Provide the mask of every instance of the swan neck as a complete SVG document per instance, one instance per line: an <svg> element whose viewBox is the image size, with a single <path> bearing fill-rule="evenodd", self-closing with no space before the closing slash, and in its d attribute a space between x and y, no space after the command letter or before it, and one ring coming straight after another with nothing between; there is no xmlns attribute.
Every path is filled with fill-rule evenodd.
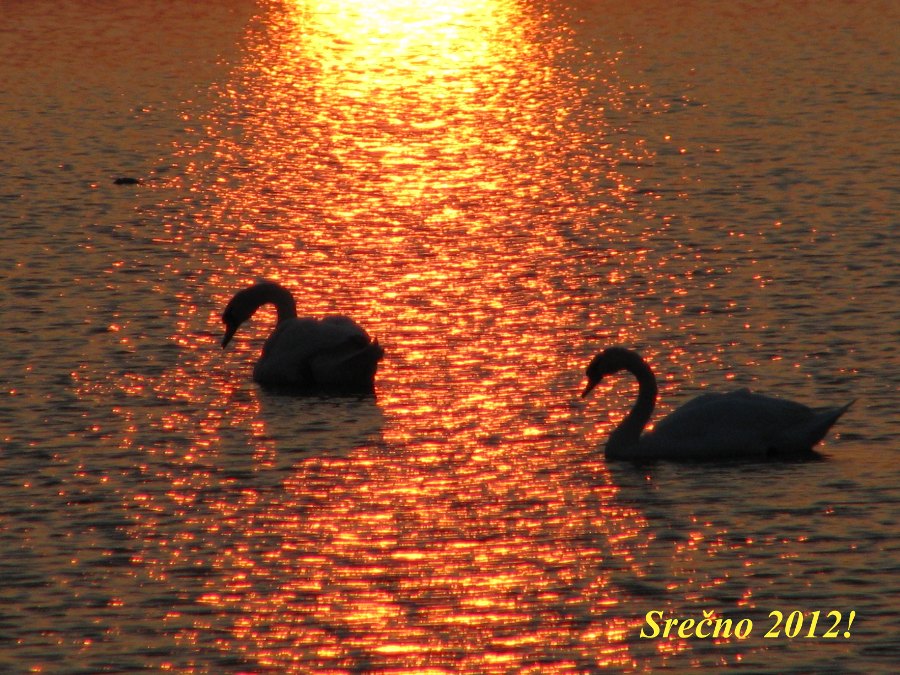
<svg viewBox="0 0 900 675"><path fill-rule="evenodd" d="M297 317L296 303L290 291L279 285L273 282L259 284L257 287L258 291L255 299L256 308L265 304L271 304L275 305L277 312L277 321L279 324L283 321Z"/></svg>
<svg viewBox="0 0 900 675"><path fill-rule="evenodd" d="M635 353L634 358L624 367L635 376L639 385L639 391L637 399L631 410L612 433L607 444L607 452L638 445L642 433L653 413L658 392L658 388L655 376L647 363Z"/></svg>
<svg viewBox="0 0 900 675"><path fill-rule="evenodd" d="M285 320L295 318L297 314L296 304L291 294L284 288L280 289L283 293L278 294L273 300L277 310L277 322L280 323Z"/></svg>

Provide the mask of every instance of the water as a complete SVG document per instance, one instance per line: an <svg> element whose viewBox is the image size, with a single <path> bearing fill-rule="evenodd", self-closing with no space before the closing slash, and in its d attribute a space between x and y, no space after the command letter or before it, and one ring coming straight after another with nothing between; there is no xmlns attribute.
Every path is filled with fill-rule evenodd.
<svg viewBox="0 0 900 675"><path fill-rule="evenodd" d="M0 387L0 669L4 672L282 672L549 673L739 667L751 672L889 672L898 657L896 602L898 587L897 281L896 6L892 3L647 3L618 7L598 3L440 2L233 2L223 3L6 3L0 18L2 313ZM589 357L612 342L639 348L658 372L662 414L701 390L747 386L814 404L857 402L821 447L825 461L781 464L633 467L605 462L598 449L636 394L629 378L612 379L585 403L577 397ZM265 276L291 287L304 314L351 314L386 346L375 399L300 399L267 393L249 381L252 364L275 314L260 312L223 353L219 315L234 290ZM639 637L651 610L665 618L752 620L747 638ZM797 617L767 639L773 609ZM116 177L140 177L140 185L114 185Z"/></svg>

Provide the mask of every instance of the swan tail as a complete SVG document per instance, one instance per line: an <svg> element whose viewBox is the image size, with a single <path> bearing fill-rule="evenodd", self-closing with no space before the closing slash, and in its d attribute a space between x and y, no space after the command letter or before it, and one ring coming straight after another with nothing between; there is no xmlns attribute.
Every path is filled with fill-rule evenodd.
<svg viewBox="0 0 900 675"><path fill-rule="evenodd" d="M820 410L814 419L808 431L809 446L811 448L824 438L830 429L851 406L855 401L855 399L842 406Z"/></svg>
<svg viewBox="0 0 900 675"><path fill-rule="evenodd" d="M350 344L318 354L310 359L309 364L313 380L320 385L327 387L337 387L360 388L373 386L373 380L377 369L378 363L384 355L384 349L374 340L362 346Z"/></svg>

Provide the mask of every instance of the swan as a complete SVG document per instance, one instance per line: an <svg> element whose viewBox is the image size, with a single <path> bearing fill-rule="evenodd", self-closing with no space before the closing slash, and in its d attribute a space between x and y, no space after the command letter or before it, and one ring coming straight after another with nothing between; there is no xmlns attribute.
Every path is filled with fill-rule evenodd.
<svg viewBox="0 0 900 675"><path fill-rule="evenodd" d="M382 347L348 316L332 315L320 319L297 316L296 303L290 291L274 281L262 281L236 292L221 315L226 328L221 347L226 348L240 325L247 320L264 304L274 304L277 310L277 325L264 344L261 355L253 370L253 380L264 386L288 388L301 391L373 392L377 365L384 353Z"/></svg>
<svg viewBox="0 0 900 675"><path fill-rule="evenodd" d="M605 376L627 370L637 378L639 385L638 401L610 435L604 451L607 458L638 461L653 460L710 461L736 459L758 459L781 455L813 454L812 447L822 439L830 428L851 405L813 409L793 401L751 393L748 388L726 393L705 393L691 400L660 421L651 432L642 433L653 412L658 390L655 376L646 361L637 352L621 347L610 347L593 358L586 371L588 381L581 397L586 397Z"/></svg>

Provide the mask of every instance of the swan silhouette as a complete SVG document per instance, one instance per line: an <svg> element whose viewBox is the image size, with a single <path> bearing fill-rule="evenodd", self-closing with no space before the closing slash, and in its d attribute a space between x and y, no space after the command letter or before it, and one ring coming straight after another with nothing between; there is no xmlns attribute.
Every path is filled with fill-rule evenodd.
<svg viewBox="0 0 900 675"><path fill-rule="evenodd" d="M274 304L277 310L277 325L264 344L261 355L253 370L253 380L264 386L312 392L329 392L366 393L374 391L374 376L384 351L358 324L348 317L339 315L326 316L320 320L297 316L296 303L290 291L274 281L262 281L237 292L228 303L222 315L226 330L222 342L222 349L226 347L241 324L246 321L264 304Z"/></svg>
<svg viewBox="0 0 900 675"><path fill-rule="evenodd" d="M746 389L725 393L707 393L694 398L657 423L652 432L642 433L654 409L658 391L655 377L650 367L638 353L622 347L611 347L595 356L586 370L588 382L581 396L586 397L603 378L626 369L637 378L639 385L638 399L633 408L610 435L604 451L607 458L640 461L656 460L705 461L740 459L761 459L774 456L794 456L813 453L812 449L853 402L837 407L812 409L804 405L784 399L755 394Z"/></svg>

